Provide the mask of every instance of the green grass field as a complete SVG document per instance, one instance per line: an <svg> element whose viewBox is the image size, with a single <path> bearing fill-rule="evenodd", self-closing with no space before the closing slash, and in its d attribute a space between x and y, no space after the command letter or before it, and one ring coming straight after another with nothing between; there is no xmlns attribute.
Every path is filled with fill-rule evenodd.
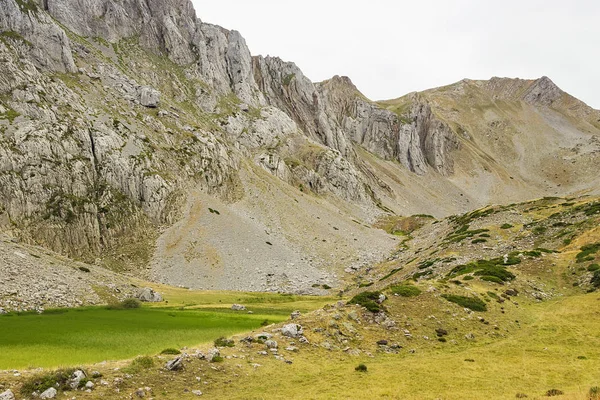
<svg viewBox="0 0 600 400"><path fill-rule="evenodd" d="M112 310L105 307L90 307L74 309L48 310L42 314L28 313L0 316L0 369L71 366L113 360L129 359L139 355L154 355L166 348L179 348L211 342L216 338L259 328L266 321L276 323L287 319L291 311L298 309L305 311L314 310L332 299L315 297L269 294L192 292L188 290L172 288L163 292L168 303L148 305L138 309ZM244 302L253 313L235 312L229 309L232 303L237 301Z"/></svg>

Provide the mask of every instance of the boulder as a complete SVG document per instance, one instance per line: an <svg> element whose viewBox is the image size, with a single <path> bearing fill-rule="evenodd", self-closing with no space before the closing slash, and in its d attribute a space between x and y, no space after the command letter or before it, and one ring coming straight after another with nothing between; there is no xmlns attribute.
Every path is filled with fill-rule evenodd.
<svg viewBox="0 0 600 400"><path fill-rule="evenodd" d="M213 348L209 350L207 356L208 361L213 362L215 361L217 357L220 357L220 352L218 348Z"/></svg>
<svg viewBox="0 0 600 400"><path fill-rule="evenodd" d="M142 106L150 108L154 108L158 107L160 100L160 92L157 90L149 86L143 86L139 88L138 93L139 97L139 101Z"/></svg>
<svg viewBox="0 0 600 400"><path fill-rule="evenodd" d="M165 368L170 371L178 371L183 369L183 356L179 356L174 359L169 361L165 364Z"/></svg>
<svg viewBox="0 0 600 400"><path fill-rule="evenodd" d="M147 287L142 289L141 290L137 296L138 299L143 302L159 302L163 301L162 297L159 293L155 292L152 288Z"/></svg>
<svg viewBox="0 0 600 400"><path fill-rule="evenodd" d="M300 311L293 311L290 316L292 320L294 320L300 317L301 313Z"/></svg>
<svg viewBox="0 0 600 400"><path fill-rule="evenodd" d="M267 340L265 343L266 347L270 349L276 349L278 348L278 344L277 341L273 340Z"/></svg>
<svg viewBox="0 0 600 400"><path fill-rule="evenodd" d="M69 383L69 384L72 389L76 389L78 388L81 381L86 378L86 374L81 370L76 370L72 375L71 379Z"/></svg>
<svg viewBox="0 0 600 400"><path fill-rule="evenodd" d="M55 388L51 387L42 393L39 398L42 399L54 399L57 395L57 391Z"/></svg>
<svg viewBox="0 0 600 400"><path fill-rule="evenodd" d="M0 393L0 400L15 400L15 397L12 391L10 389Z"/></svg>
<svg viewBox="0 0 600 400"><path fill-rule="evenodd" d="M246 307L243 305L237 304L233 304L231 307L232 310L237 311L246 311Z"/></svg>
<svg viewBox="0 0 600 400"><path fill-rule="evenodd" d="M284 326L283 326L281 330L281 334L284 336L294 338L298 338L302 336L303 334L303 328L301 325L297 324L288 324Z"/></svg>

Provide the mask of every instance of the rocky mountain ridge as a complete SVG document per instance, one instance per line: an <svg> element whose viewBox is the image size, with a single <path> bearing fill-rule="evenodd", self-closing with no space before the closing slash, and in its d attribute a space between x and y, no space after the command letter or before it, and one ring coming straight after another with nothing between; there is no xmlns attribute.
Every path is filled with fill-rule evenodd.
<svg viewBox="0 0 600 400"><path fill-rule="evenodd" d="M282 276L272 287L285 288L290 266L315 272L293 291L310 291L315 279L328 279L348 268L347 249L351 248L352 264L363 268L386 257L395 245L383 232L368 233L379 243L375 251L367 242L355 241L368 225L387 212L447 215L497 201L523 200L538 195L587 191L599 187L594 174L597 157L598 112L567 96L547 78L527 83L493 79L487 83L465 82L379 104L366 99L346 77L335 77L323 83L312 83L295 64L271 57L252 56L241 34L199 21L190 1L32 0L7 0L0 4L0 194L0 228L9 234L91 262L101 254L103 266L146 276L183 275L173 283L200 287L228 262L240 271L248 270L244 264L272 265L265 252L250 252L249 260L232 260L228 255L266 244L258 233L242 249L226 240L208 245L209 239L179 241L168 228L177 222L188 232L206 232L205 219L190 218L183 205L206 208L211 196L232 212L225 213L228 223L209 224L217 237L233 237L222 226L247 224L250 232L277 232L286 253L292 247L294 255L277 254L271 269L255 279L272 281L271 276ZM543 159L528 160L527 150L541 146L527 134L540 131L546 147ZM186 260L172 260L168 247L154 246L161 234L162 242L185 246ZM266 191L286 194L268 203L251 199L265 196ZM555 178L542 168L543 162L565 172ZM201 271L196 280L182 273L192 267ZM227 281L218 281L213 288L240 288ZM311 213L319 217L326 215L327 224L314 225ZM510 131L498 144L487 139L488 131L499 137ZM498 111L486 103L504 102ZM511 164L515 154L522 163L516 168ZM292 222L294 213L307 218ZM255 166L277 179L266 178ZM325 239L337 229L331 244ZM562 158L550 160L560 149Z"/></svg>

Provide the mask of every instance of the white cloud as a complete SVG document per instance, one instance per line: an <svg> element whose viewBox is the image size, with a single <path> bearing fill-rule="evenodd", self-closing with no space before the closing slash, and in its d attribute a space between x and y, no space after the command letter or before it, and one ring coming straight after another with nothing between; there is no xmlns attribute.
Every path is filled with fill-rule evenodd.
<svg viewBox="0 0 600 400"><path fill-rule="evenodd" d="M199 19L240 31L246 39L253 54L278 56L288 61L293 61L315 82L337 75L348 75L363 93L373 99L395 98L410 92L452 83L463 78L488 79L493 76L532 78L547 75L566 91L596 108L600 108L600 76L597 72L600 31L600 2L589 0L506 0L499 2L468 0L439 0L405 1L381 0L362 1L318 0L289 1L285 0L193 0Z"/></svg>

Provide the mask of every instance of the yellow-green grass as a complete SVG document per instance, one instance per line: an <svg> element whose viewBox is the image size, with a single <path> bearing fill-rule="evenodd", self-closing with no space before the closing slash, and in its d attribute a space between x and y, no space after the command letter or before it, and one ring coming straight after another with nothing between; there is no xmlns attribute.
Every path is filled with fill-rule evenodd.
<svg viewBox="0 0 600 400"><path fill-rule="evenodd" d="M411 399L514 399L517 393L525 393L530 398L543 398L548 389L564 390L565 396L555 398L584 399L590 387L600 385L600 298L597 293L571 297L540 304L527 305L524 311L533 321L507 338L471 344L451 345L435 348L421 348L413 355L404 350L398 355L377 355L373 357L355 357L323 350L305 351L295 357L292 365L284 366L279 362L269 362L257 369L247 368L248 377L225 384L219 380L205 391L206 398L255 399L303 398L320 399L362 399L366 398ZM369 372L361 373L353 370L360 363L366 364Z"/></svg>
<svg viewBox="0 0 600 400"><path fill-rule="evenodd" d="M114 310L103 307L88 307L73 309L49 310L39 315L35 313L12 314L0 317L0 369L39 367L50 368L100 362L107 360L124 360L140 355L154 355L166 348L179 348L211 342L217 338L255 329L266 323L274 323L286 320L290 312L297 309L308 311L321 307L327 299L316 297L270 294L222 292L203 292L160 287L169 303L158 303L137 309ZM244 303L252 313L231 311L231 303Z"/></svg>

